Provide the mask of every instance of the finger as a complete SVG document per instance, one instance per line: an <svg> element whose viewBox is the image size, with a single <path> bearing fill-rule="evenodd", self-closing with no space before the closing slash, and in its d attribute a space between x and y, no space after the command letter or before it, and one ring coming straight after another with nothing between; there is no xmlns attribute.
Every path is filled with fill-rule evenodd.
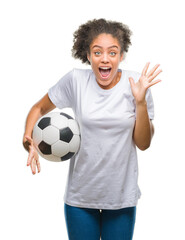
<svg viewBox="0 0 185 240"><path fill-rule="evenodd" d="M148 62L145 66L142 72L142 76L143 74L145 76L147 71L150 64L150 62Z"/></svg>
<svg viewBox="0 0 185 240"><path fill-rule="evenodd" d="M156 70L160 65L161 64L156 64L150 71L147 75L147 77L150 77Z"/></svg>
<svg viewBox="0 0 185 240"><path fill-rule="evenodd" d="M30 165L33 158L33 151L30 151L28 156L27 165L28 167Z"/></svg>
<svg viewBox="0 0 185 240"><path fill-rule="evenodd" d="M148 78L148 82L150 82L163 71L161 69L159 70L150 77Z"/></svg>
<svg viewBox="0 0 185 240"><path fill-rule="evenodd" d="M131 77L129 77L129 81L131 85L131 87L135 84L134 79Z"/></svg>
<svg viewBox="0 0 185 240"><path fill-rule="evenodd" d="M30 166L32 171L32 174L36 174L36 161L33 157L33 159Z"/></svg>
<svg viewBox="0 0 185 240"><path fill-rule="evenodd" d="M149 88L150 87L162 81L159 79L157 80L153 81L149 84Z"/></svg>
<svg viewBox="0 0 185 240"><path fill-rule="evenodd" d="M41 170L41 168L39 160L37 160L37 162L38 174Z"/></svg>

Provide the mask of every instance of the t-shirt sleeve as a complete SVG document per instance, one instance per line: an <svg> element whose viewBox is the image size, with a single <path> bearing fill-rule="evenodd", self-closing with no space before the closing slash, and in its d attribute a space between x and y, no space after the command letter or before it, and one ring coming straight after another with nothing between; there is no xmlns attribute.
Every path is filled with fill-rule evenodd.
<svg viewBox="0 0 185 240"><path fill-rule="evenodd" d="M74 99L73 92L74 94L73 87L73 70L64 75L54 86L53 86L49 89L48 94L49 97L52 102L56 107L60 109L70 107L72 108Z"/></svg>
<svg viewBox="0 0 185 240"><path fill-rule="evenodd" d="M145 97L147 104L147 108L149 117L152 121L154 118L154 106L153 99L150 87L148 90L147 88L146 97Z"/></svg>

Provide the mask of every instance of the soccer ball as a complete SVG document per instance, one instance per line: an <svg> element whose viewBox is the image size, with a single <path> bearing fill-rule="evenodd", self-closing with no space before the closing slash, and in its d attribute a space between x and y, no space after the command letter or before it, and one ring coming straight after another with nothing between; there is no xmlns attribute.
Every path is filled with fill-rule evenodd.
<svg viewBox="0 0 185 240"><path fill-rule="evenodd" d="M59 162L64 161L69 159L78 152L80 145L80 133L79 126L76 120L67 114L62 112L51 112L41 117L36 123L33 129L33 136L32 134L34 144L40 156L50 161Z"/></svg>

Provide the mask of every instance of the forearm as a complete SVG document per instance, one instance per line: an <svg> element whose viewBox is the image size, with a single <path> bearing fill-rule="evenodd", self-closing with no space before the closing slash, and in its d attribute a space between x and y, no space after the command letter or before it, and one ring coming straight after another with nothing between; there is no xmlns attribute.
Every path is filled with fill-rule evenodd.
<svg viewBox="0 0 185 240"><path fill-rule="evenodd" d="M140 150L144 150L148 148L150 145L153 134L153 130L154 130L151 122L149 118L147 108L147 104L145 100L144 102L140 103L136 103L136 119L135 126L133 134L133 138L136 145Z"/></svg>
<svg viewBox="0 0 185 240"><path fill-rule="evenodd" d="M27 142L25 136L32 138L32 134L33 128L38 119L47 113L55 108L55 106L51 101L49 98L48 94L46 94L43 98L32 107L27 117L25 127L25 131L23 139L23 145L27 151L29 147L28 140Z"/></svg>
<svg viewBox="0 0 185 240"><path fill-rule="evenodd" d="M23 145L27 151L29 146L29 145L25 138L25 136L28 136L32 138L32 134L33 128L38 119L42 116L40 108L35 105L31 108L31 109L27 117L25 125L25 130L23 138Z"/></svg>
<svg viewBox="0 0 185 240"><path fill-rule="evenodd" d="M40 109L39 107L38 109L38 107L34 105L31 109L29 113L28 114L26 121L25 127L25 131L24 135L27 135L31 137L32 135L32 131L34 126L37 121L42 115Z"/></svg>

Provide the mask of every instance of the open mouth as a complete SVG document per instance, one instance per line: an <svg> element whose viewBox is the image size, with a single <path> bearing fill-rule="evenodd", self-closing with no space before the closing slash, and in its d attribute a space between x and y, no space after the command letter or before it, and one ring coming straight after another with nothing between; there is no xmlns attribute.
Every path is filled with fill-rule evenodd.
<svg viewBox="0 0 185 240"><path fill-rule="evenodd" d="M111 72L111 68L109 67L99 67L99 71L102 78L104 79L108 78Z"/></svg>

